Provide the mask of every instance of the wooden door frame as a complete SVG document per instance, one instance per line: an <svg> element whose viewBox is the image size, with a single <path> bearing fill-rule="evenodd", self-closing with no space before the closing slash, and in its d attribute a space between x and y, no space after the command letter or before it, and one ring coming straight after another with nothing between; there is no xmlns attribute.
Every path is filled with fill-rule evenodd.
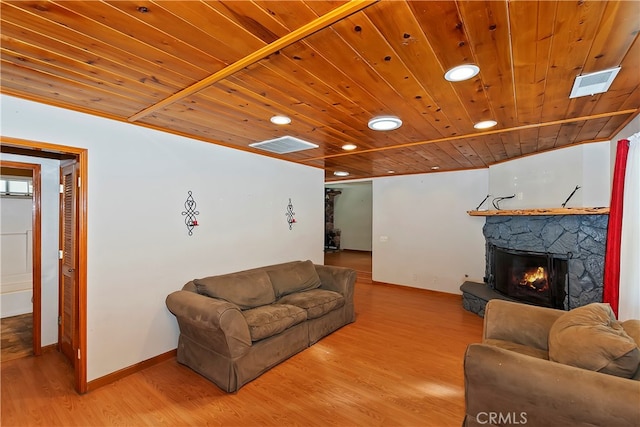
<svg viewBox="0 0 640 427"><path fill-rule="evenodd" d="M33 355L37 356L40 355L42 350L41 343L41 287L42 277L41 258L42 254L41 247L41 166L40 164L0 160L0 166L16 169L27 170L31 170L32 184L33 188L32 201L33 210L32 215L32 308L33 311L32 318Z"/></svg>
<svg viewBox="0 0 640 427"><path fill-rule="evenodd" d="M81 184L77 194L78 212L78 225L77 246L78 258L77 287L78 323L77 327L78 335L78 349L74 372L74 382L75 390L79 393L87 393L87 302L87 228L88 212L87 208L88 196L88 149L61 145L38 141L34 141L2 136L0 134L0 141L2 145L24 149L54 153L75 155L78 163L78 174Z"/></svg>

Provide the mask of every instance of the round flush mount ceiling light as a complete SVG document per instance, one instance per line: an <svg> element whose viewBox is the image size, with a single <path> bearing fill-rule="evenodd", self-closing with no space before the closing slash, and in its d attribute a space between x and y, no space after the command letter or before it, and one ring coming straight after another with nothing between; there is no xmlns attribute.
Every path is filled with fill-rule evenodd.
<svg viewBox="0 0 640 427"><path fill-rule="evenodd" d="M447 71L444 76L447 81L456 82L467 80L477 75L480 70L478 66L471 64L464 64L452 68Z"/></svg>
<svg viewBox="0 0 640 427"><path fill-rule="evenodd" d="M373 130L380 131L386 131L393 130L399 128L402 124L402 120L397 117L393 116L381 116L371 119L368 123L368 127Z"/></svg>
<svg viewBox="0 0 640 427"><path fill-rule="evenodd" d="M342 149L347 151L351 151L357 148L358 147L354 144L353 144L349 143L351 144L346 144L342 146Z"/></svg>
<svg viewBox="0 0 640 427"><path fill-rule="evenodd" d="M290 124L291 123L291 119L289 117L281 115L278 115L271 117L270 120L273 124L282 125Z"/></svg>
<svg viewBox="0 0 640 427"><path fill-rule="evenodd" d="M335 176L344 177L349 175L349 172L343 171L334 171L334 174Z"/></svg>
<svg viewBox="0 0 640 427"><path fill-rule="evenodd" d="M485 120L487 121L482 121L474 124L474 128L477 129L487 129L497 125L497 122L494 120Z"/></svg>

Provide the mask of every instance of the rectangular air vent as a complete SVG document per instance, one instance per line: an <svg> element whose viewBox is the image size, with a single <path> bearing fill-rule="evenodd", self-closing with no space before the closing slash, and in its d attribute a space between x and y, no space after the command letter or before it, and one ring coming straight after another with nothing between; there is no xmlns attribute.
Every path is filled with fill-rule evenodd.
<svg viewBox="0 0 640 427"><path fill-rule="evenodd" d="M575 81L569 98L573 98L592 95L605 92L608 90L614 79L620 70L620 67L614 68L584 75L577 76Z"/></svg>
<svg viewBox="0 0 640 427"><path fill-rule="evenodd" d="M251 147L279 154L283 154L305 150L309 149L318 148L318 145L290 136L285 136L274 139L255 143L249 144Z"/></svg>

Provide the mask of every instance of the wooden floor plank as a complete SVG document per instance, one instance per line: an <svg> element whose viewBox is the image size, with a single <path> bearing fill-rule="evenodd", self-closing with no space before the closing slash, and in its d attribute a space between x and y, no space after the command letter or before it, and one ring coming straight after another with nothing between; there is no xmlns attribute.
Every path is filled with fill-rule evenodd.
<svg viewBox="0 0 640 427"><path fill-rule="evenodd" d="M346 267L356 270L358 280L364 283L372 283L372 251L344 250L338 250L336 251L329 251L324 253L324 264L327 265Z"/></svg>
<svg viewBox="0 0 640 427"><path fill-rule="evenodd" d="M33 317L32 312L20 315L3 318L0 321L1 332L0 347L0 360L4 361L11 360L31 355L33 354Z"/></svg>
<svg viewBox="0 0 640 427"><path fill-rule="evenodd" d="M324 265L330 265L339 266L352 268L358 272L365 272L372 273L372 252L370 251L342 250L337 251L332 251L324 253Z"/></svg>
<svg viewBox="0 0 640 427"><path fill-rule="evenodd" d="M460 296L402 287L358 282L356 286L356 322L342 328L262 375L233 394L226 393L193 371L171 359L83 395L73 392L73 372L62 356L56 351L1 363L1 418L3 426L166 426L189 425L251 426L255 425L274 426L302 425L307 426L460 426L464 415L463 358L467 344L481 341L482 319L462 308Z"/></svg>

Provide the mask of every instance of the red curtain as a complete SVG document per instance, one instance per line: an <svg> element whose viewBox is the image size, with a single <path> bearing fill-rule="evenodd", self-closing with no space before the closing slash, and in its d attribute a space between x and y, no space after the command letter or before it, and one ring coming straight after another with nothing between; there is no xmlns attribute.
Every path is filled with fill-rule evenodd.
<svg viewBox="0 0 640 427"><path fill-rule="evenodd" d="M629 142L626 138L618 141L614 170L612 192L609 217L606 248L604 272L604 278L603 301L610 304L617 317L618 311L620 267L620 250L622 230L622 219L624 184L626 167L629 148Z"/></svg>

